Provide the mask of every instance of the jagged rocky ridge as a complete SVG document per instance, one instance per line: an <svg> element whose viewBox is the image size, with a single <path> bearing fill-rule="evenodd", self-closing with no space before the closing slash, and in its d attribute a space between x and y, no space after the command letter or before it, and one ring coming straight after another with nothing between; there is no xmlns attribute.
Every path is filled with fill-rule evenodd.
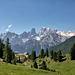
<svg viewBox="0 0 75 75"><path fill-rule="evenodd" d="M37 54L39 53L42 48L44 49L49 48L56 45L60 44L60 43L65 41L67 39L73 36L75 36L75 31L70 32L72 31L64 32L65 31L51 30L50 28L46 28L45 27L41 28L41 29L39 33L36 33L35 28L32 28L31 31L27 32L23 32L23 33L19 35L11 32L7 32L3 34L0 34L0 39L1 37L4 41L5 42L8 37L10 39L11 47L13 51L18 51L20 53L24 53L26 51L27 52L31 52L32 48L34 50L36 50Z"/></svg>

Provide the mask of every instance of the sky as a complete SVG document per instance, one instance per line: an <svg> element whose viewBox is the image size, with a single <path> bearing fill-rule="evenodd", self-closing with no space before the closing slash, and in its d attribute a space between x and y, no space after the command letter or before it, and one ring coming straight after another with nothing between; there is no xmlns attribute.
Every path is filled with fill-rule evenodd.
<svg viewBox="0 0 75 75"><path fill-rule="evenodd" d="M4 33L9 31L14 32L18 34L20 34L25 31L29 32L32 28L35 28L37 33L39 32L42 27L44 27L52 29L56 29L60 31L74 31L75 29L75 0L0 0L0 33Z"/></svg>

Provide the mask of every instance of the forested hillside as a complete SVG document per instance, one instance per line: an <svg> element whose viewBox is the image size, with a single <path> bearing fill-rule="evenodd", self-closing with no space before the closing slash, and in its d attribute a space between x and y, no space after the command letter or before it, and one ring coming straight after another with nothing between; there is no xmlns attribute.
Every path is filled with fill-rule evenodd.
<svg viewBox="0 0 75 75"><path fill-rule="evenodd" d="M55 51L62 50L60 51L64 54L69 53L69 52L71 48L75 42L75 36L72 37L68 39L62 43L56 46L51 47L49 50L53 50Z"/></svg>

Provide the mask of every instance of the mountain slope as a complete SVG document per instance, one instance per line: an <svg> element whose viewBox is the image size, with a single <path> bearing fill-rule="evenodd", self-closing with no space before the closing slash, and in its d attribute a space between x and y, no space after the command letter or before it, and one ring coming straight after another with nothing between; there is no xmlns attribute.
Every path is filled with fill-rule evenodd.
<svg viewBox="0 0 75 75"><path fill-rule="evenodd" d="M17 63L17 65L9 64L8 62L8 64L4 62L1 62L0 60L0 75L75 75L75 60L71 61L70 58L69 54L66 54L64 58L65 59L67 59L65 61L61 62L56 62L50 59L50 57L46 58L48 57L42 58L37 58L36 61L38 65L38 67L39 69L39 64L40 64L44 61L45 61L48 68L52 70L55 70L56 72L49 71L38 69L31 68L30 69L31 65L33 65L34 62L30 60L25 61L23 64L25 64L25 66L22 66L22 64Z"/></svg>
<svg viewBox="0 0 75 75"><path fill-rule="evenodd" d="M68 53L69 53L69 52L71 48L75 42L75 36L72 37L68 39L62 43L56 46L51 47L49 50L53 50L56 51L61 50L63 54Z"/></svg>
<svg viewBox="0 0 75 75"><path fill-rule="evenodd" d="M12 65L12 64L0 63L0 75L42 75L43 74L43 75L50 75L51 74L51 75L55 75L55 72L51 72L51 71L38 70L38 69L29 68L24 66L20 66L20 65ZM56 72L57 73L57 72ZM57 74L56 75L57 75Z"/></svg>
<svg viewBox="0 0 75 75"><path fill-rule="evenodd" d="M45 27L41 28L41 29L38 34L37 32L36 34L36 32L35 28L33 28L28 32L26 32L26 31L19 35L11 32L7 32L3 34L0 34L0 39L1 37L4 41L5 42L8 37L10 39L11 47L13 51L18 51L18 53L24 53L25 51L30 53L32 49L36 51L38 54L42 48L43 49L49 48L53 46L57 45L63 42L67 39L75 35L75 31L70 32L72 31L67 32L55 30L51 30L50 28L46 28Z"/></svg>

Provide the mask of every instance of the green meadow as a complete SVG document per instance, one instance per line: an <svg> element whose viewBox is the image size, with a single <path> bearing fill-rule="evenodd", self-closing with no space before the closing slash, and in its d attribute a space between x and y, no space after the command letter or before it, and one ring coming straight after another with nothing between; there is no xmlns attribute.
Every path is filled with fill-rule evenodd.
<svg viewBox="0 0 75 75"><path fill-rule="evenodd" d="M38 67L40 63L42 63L43 60L46 61L47 66L48 68L56 71L56 72L41 70L42 69L37 69L31 68L31 65L33 65L33 61L28 59L29 60L27 60L22 64L17 63L17 65L15 65L7 63L0 61L0 75L43 75L41 74L46 75L75 75L75 60L72 60L71 62L69 54L66 54L64 57L62 62L57 62L59 61L56 62L50 59L50 57L46 58L48 57L42 58L37 58L36 61L38 63ZM21 61L23 58L24 57L21 57Z"/></svg>
<svg viewBox="0 0 75 75"><path fill-rule="evenodd" d="M0 75L43 75L41 74L45 75L49 75L52 74L50 75L54 74L52 75L57 74L52 72L42 70L34 69L23 66L18 65L14 65L5 63L0 63Z"/></svg>

